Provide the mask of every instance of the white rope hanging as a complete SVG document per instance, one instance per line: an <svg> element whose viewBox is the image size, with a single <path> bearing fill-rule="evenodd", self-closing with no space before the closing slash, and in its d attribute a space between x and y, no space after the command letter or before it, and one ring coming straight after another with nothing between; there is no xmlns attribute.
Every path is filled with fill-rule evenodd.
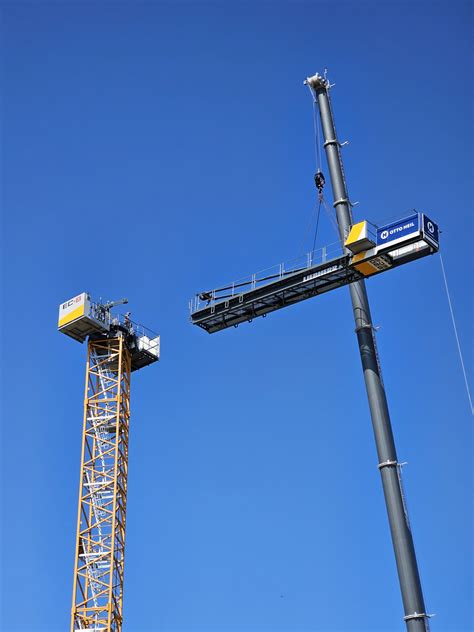
<svg viewBox="0 0 474 632"><path fill-rule="evenodd" d="M444 266L443 259L440 252L439 255L446 293L453 326L459 356L463 373L466 389L467 394L470 406L471 414L474 415L474 411L470 389L469 383L465 366L456 324L455 318L449 291L446 274Z"/></svg>

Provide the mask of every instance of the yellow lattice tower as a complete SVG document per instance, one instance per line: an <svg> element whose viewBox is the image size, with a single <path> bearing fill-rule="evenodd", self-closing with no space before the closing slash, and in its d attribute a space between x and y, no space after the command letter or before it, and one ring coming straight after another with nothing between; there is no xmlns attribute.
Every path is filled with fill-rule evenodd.
<svg viewBox="0 0 474 632"><path fill-rule="evenodd" d="M131 357L122 337L89 342L86 375L86 386L77 532L71 631L89 629L119 632L122 628L123 583L127 486L128 446L130 411L130 391Z"/></svg>
<svg viewBox="0 0 474 632"><path fill-rule="evenodd" d="M104 305L91 303L88 295L83 294L60 306L59 330L81 342L88 338L81 465L74 573L71 631L87 630L97 632L121 632L123 616L123 595L130 409L130 382L131 372L159 360L159 338L130 320L129 315L112 319L110 313L111 303Z"/></svg>

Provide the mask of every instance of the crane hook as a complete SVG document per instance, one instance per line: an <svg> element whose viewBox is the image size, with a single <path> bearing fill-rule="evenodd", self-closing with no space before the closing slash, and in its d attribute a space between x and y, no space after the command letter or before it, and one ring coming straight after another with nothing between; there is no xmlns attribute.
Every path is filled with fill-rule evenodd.
<svg viewBox="0 0 474 632"><path fill-rule="evenodd" d="M319 200L322 201L323 193L323 188L325 184L325 178L321 170L319 168L314 177L315 185L318 191Z"/></svg>

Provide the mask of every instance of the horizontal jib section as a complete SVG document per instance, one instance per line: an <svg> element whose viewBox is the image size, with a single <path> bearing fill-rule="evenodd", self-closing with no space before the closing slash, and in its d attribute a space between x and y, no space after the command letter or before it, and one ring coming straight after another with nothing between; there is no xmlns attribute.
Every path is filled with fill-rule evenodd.
<svg viewBox="0 0 474 632"><path fill-rule="evenodd" d="M420 220L419 215L417 212L416 214L397 222L383 226L377 229L377 245L382 245L406 236L412 233L414 233L420 230Z"/></svg>

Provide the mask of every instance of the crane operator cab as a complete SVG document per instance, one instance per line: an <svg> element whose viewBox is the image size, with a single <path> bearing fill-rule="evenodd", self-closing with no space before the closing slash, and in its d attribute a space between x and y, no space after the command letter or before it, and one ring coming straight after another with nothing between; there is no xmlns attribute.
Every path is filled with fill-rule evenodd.
<svg viewBox="0 0 474 632"><path fill-rule="evenodd" d="M127 299L107 303L93 302L88 293L84 292L60 305L59 309L58 330L72 338L82 343L88 338L105 340L123 336L131 355L131 371L137 370L159 360L160 356L160 336L130 319L130 312L112 316L111 309L119 305L128 303Z"/></svg>

